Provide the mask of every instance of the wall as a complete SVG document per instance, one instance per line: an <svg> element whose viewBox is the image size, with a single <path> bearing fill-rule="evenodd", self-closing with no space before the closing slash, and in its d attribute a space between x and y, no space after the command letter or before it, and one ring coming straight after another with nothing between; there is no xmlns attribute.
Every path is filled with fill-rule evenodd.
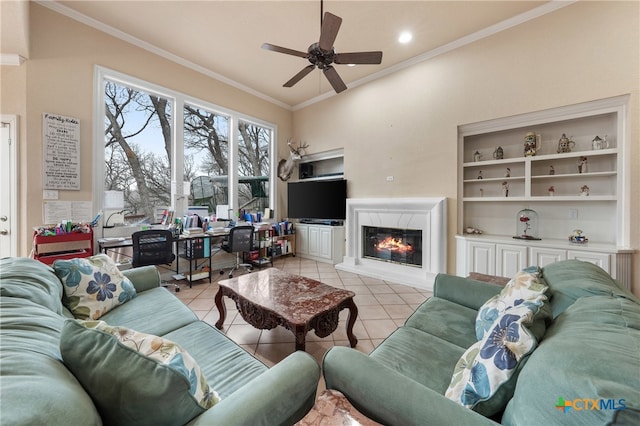
<svg viewBox="0 0 640 426"><path fill-rule="evenodd" d="M292 133L292 112L282 108L112 37L31 2L30 17L30 59L18 71L26 74L26 94L3 98L2 113L14 113L26 118L21 134L19 211L20 219L19 255L27 256L31 248L32 227L42 223L42 114L46 112L79 118L81 125L81 191L60 191L60 201L92 201L93 175L93 116L94 100L93 91L94 65L99 65L187 94L277 125L278 129L278 159L288 155L286 140ZM286 191L285 186L278 182L278 193ZM280 205L276 207L276 214L281 211ZM3 89L5 72L3 68Z"/></svg>
<svg viewBox="0 0 640 426"><path fill-rule="evenodd" d="M455 239L457 216L457 126L485 120L630 93L629 111L631 155L631 245L640 249L640 196L640 166L639 125L640 65L639 2L578 2L555 12L396 73L294 112L294 137L308 142L315 152L345 147L345 177L349 182L349 197L429 197L444 196L448 198L448 272L455 272ZM640 255L634 256L634 293L640 294ZM386 182L386 176L394 176L393 182Z"/></svg>

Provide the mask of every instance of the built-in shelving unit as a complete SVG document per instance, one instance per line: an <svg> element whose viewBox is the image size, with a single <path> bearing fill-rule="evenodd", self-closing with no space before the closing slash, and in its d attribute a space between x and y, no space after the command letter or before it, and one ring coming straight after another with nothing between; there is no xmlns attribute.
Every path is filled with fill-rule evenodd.
<svg viewBox="0 0 640 426"><path fill-rule="evenodd" d="M627 143L627 95L466 125L459 126L458 174L459 178L458 267L458 275L478 272L509 276L514 268L543 263L579 255L602 266L620 280L630 280L630 264L631 258L629 216L629 155ZM540 242L511 239L516 233L516 215L523 208L535 209L540 219ZM589 240L589 244L577 247L569 243L568 237L574 229L581 229ZM534 156L525 151L525 135L534 133L538 142ZM564 135L573 141L568 152L559 152L559 141ZM465 234L467 226L482 230L482 236ZM546 248L556 250L549 257L539 251ZM502 148L503 156L499 159L498 147ZM595 138L606 139L606 145L599 141ZM481 250L473 244L484 244ZM589 250L598 255L589 257Z"/></svg>
<svg viewBox="0 0 640 426"><path fill-rule="evenodd" d="M319 180L342 179L344 176L344 149L341 148L333 150L310 154L303 157L298 166L298 176L299 180Z"/></svg>

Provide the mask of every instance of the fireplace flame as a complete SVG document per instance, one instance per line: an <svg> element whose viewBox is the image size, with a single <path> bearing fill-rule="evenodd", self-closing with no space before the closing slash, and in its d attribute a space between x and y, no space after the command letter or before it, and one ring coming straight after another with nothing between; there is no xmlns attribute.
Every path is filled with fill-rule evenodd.
<svg viewBox="0 0 640 426"><path fill-rule="evenodd" d="M414 247L409 244L405 244L402 239L395 238L391 237L386 237L385 239L375 245L375 248L377 251L388 250L395 252L404 253L410 253L414 251Z"/></svg>

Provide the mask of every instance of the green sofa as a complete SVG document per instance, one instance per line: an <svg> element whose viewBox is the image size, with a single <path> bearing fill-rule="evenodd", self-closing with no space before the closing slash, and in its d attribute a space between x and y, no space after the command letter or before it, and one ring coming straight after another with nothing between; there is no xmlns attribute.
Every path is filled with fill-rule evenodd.
<svg viewBox="0 0 640 426"><path fill-rule="evenodd" d="M638 424L640 417L640 302L599 267L587 262L569 260L548 265L542 269L542 275L549 287L548 295L553 318L539 344L519 370L513 396L505 398L503 410L489 418L444 397L457 361L466 349L477 341L475 330L476 315L482 304L501 290L501 286L443 274L437 276L434 287L434 296L421 305L412 316L369 355L345 347L334 347L327 352L323 361L323 373L327 388L341 391L355 407L368 417L387 425L474 425L502 423L508 425L581 425Z"/></svg>
<svg viewBox="0 0 640 426"><path fill-rule="evenodd" d="M293 424L304 416L313 405L320 373L319 364L305 352L296 352L270 369L214 328L199 320L195 314L165 288L160 287L160 279L155 267L140 267L123 272L136 287L137 297L110 311L99 319L108 323L163 337L179 344L196 360L208 382L221 397L222 401L187 423L191 425L262 425ZM60 335L63 324L73 315L62 305L63 287L52 268L32 259L22 258L0 259L0 425L98 425L104 422L89 395L62 361L60 349ZM113 373L135 375L137 371L128 371Z"/></svg>

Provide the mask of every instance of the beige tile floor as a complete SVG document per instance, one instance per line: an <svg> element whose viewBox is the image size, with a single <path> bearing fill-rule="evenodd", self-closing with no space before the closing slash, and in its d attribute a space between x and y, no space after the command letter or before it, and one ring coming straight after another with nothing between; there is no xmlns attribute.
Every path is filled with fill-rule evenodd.
<svg viewBox="0 0 640 426"><path fill-rule="evenodd" d="M358 308L358 315L354 328L354 333L358 339L356 349L364 353L369 353L409 317L414 310L432 294L430 292L391 282L337 270L333 265L290 256L275 259L274 266L287 272L315 279L332 286L353 291L356 295L354 300ZM268 366L272 366L294 352L295 341L293 333L282 327L278 327L272 330L259 330L246 323L238 313L233 301L225 297L227 313L222 332ZM214 302L214 297L218 290L218 281L227 278L226 274L220 275L215 270L211 284L206 280L195 281L190 289L186 281L176 281L181 290L174 294L196 313L200 319L212 325L219 319L219 314ZM336 345L349 346L346 334L346 325L348 310L342 310L340 316L340 322L336 331L328 337L319 338L312 331L307 334L306 349L320 364L326 351ZM176 282L167 277L162 277L171 282ZM239 276L242 272L236 272L233 276Z"/></svg>

